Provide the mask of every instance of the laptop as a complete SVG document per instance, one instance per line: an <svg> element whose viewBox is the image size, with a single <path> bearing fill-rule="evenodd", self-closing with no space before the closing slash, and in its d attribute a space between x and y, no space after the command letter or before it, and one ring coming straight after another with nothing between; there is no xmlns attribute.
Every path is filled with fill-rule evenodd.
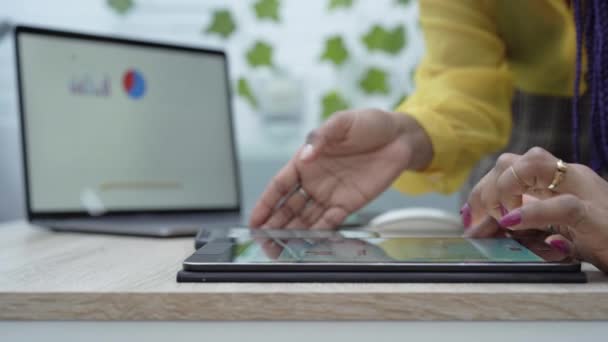
<svg viewBox="0 0 608 342"><path fill-rule="evenodd" d="M241 224L241 194L232 119L227 59L223 52L205 49L20 26L14 29L18 81L23 163L27 217L32 223L57 230L166 237L194 235L202 226L228 226Z"/></svg>

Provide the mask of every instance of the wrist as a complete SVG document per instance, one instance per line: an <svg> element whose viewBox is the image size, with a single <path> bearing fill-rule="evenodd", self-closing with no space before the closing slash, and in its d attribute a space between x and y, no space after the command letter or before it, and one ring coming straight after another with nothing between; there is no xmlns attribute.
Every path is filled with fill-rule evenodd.
<svg viewBox="0 0 608 342"><path fill-rule="evenodd" d="M405 113L395 112L390 113L395 117L398 129L398 138L404 145L408 152L407 164L406 164L403 169L419 171L426 169L430 165L433 158L433 149L431 140L428 134L418 121L411 116Z"/></svg>

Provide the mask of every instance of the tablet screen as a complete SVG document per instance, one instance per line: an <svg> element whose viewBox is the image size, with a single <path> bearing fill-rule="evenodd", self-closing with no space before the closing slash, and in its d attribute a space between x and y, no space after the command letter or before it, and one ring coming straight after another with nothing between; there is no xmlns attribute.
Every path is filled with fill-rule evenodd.
<svg viewBox="0 0 608 342"><path fill-rule="evenodd" d="M237 173L231 127L229 86L225 56L218 52L145 43L137 43L100 37L83 37L65 33L29 31L19 32L18 39L25 150L29 206L34 214L84 213L97 214L131 211L140 212L235 209L239 208Z"/></svg>
<svg viewBox="0 0 608 342"><path fill-rule="evenodd" d="M364 232L300 232L260 230L251 233L234 233L231 238L236 242L233 251L233 263L271 263L275 262L288 263L390 263L397 262L428 263L507 262L543 262L544 260L518 242L510 238L470 239L455 237L423 237L383 238Z"/></svg>

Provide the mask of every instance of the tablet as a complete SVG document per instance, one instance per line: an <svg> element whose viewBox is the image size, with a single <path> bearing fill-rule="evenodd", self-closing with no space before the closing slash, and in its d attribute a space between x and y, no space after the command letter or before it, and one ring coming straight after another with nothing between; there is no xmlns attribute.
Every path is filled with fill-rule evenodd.
<svg viewBox="0 0 608 342"><path fill-rule="evenodd" d="M517 273L521 279L530 278L526 282L552 281L565 282L566 278L580 282L585 276L580 271L580 263L572 259L538 239L515 239L509 238L471 239L456 237L387 237L364 231L264 230L232 229L225 236L210 241L185 260L179 281L236 281L290 281L334 281L382 279L389 281L411 281L416 277L437 281L441 278L457 281L473 281L485 276L487 281L516 282Z"/></svg>

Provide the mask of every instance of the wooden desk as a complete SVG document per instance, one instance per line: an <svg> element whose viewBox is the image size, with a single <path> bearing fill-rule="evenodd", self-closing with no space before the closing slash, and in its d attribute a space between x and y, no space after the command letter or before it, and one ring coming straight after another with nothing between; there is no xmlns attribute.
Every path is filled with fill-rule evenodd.
<svg viewBox="0 0 608 342"><path fill-rule="evenodd" d="M608 278L593 268L586 267L590 280L589 284L240 284L228 283L206 284L178 284L174 279L183 259L193 252L193 239L162 239L57 233L18 222L0 226L0 320L7 320L599 320L608 319Z"/></svg>

